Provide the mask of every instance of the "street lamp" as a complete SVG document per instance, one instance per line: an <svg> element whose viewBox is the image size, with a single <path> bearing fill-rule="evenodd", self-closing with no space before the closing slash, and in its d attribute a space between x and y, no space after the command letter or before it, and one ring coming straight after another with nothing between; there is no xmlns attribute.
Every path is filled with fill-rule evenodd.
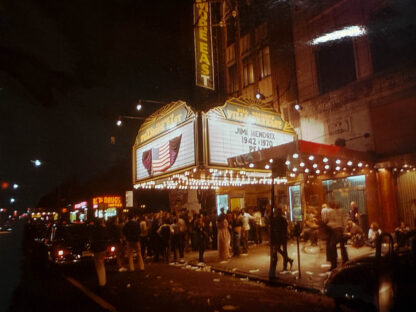
<svg viewBox="0 0 416 312"><path fill-rule="evenodd" d="M145 117L133 116L124 115L120 115L116 123L116 124L119 128L122 124L122 119L130 119L141 120L145 119Z"/></svg>
<svg viewBox="0 0 416 312"><path fill-rule="evenodd" d="M37 160L31 160L31 162L35 165L33 166L38 167L42 165L42 162L40 160L36 159Z"/></svg>
<svg viewBox="0 0 416 312"><path fill-rule="evenodd" d="M143 108L143 103L147 103L160 104L165 105L169 103L155 100L151 100L139 99L136 108L137 111L141 111ZM124 115L120 115L116 122L116 124L119 128L123 124L122 119L131 119L142 120L146 118L144 117L134 116Z"/></svg>

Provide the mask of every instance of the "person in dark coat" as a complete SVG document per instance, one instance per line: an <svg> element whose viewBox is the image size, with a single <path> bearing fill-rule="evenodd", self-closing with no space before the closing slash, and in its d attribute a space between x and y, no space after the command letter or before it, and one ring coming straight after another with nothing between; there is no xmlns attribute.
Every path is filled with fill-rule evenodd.
<svg viewBox="0 0 416 312"><path fill-rule="evenodd" d="M109 242L109 237L108 233L104 219L98 219L94 221L94 226L92 232L92 237L91 248L94 255L94 263L98 279L98 286L102 287L106 286L106 277L105 262L104 264L105 259L107 246Z"/></svg>
<svg viewBox="0 0 416 312"><path fill-rule="evenodd" d="M276 279L276 269L278 258L278 252L282 255L284 263L283 262L283 267L286 272L287 269L287 265L289 262L292 269L293 259L289 258L287 254L287 229L288 225L287 221L283 216L282 209L278 208L270 218L270 258L269 279Z"/></svg>
<svg viewBox="0 0 416 312"><path fill-rule="evenodd" d="M161 246L161 253L165 262L167 263L169 262L171 245L171 240L174 233L174 231L171 225L171 221L169 217L165 218L164 217L163 223L159 228L157 232L160 238Z"/></svg>
<svg viewBox="0 0 416 312"><path fill-rule="evenodd" d="M115 250L117 266L117 270L120 272L128 271L127 270L123 265L123 251L124 247L123 242L123 233L122 235L123 224L120 224L118 215L113 219L109 220L108 227L108 231L110 239L111 244L115 245L116 250Z"/></svg>
<svg viewBox="0 0 416 312"><path fill-rule="evenodd" d="M194 229L196 233L197 241L199 256L198 260L200 264L204 263L204 254L206 247L206 242L208 237L208 233L207 233L203 218L196 218L194 222Z"/></svg>
<svg viewBox="0 0 416 312"><path fill-rule="evenodd" d="M144 263L141 252L140 239L140 229L139 224L134 217L130 217L129 221L124 225L123 229L123 233L126 239L127 245L127 250L129 262L129 270L134 272L135 266L133 260L133 255L134 251L136 252L137 264L140 271L144 271Z"/></svg>

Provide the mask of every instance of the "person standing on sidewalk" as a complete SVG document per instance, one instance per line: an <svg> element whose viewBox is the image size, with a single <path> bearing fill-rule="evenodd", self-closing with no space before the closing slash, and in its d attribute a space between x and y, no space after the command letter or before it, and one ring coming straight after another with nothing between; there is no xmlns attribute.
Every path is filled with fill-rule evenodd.
<svg viewBox="0 0 416 312"><path fill-rule="evenodd" d="M248 253L248 237L250 229L250 223L249 225L250 220L254 220L254 217L253 217L243 208L240 215L240 219L242 223L241 239L242 251L243 255L247 255Z"/></svg>
<svg viewBox="0 0 416 312"><path fill-rule="evenodd" d="M342 261L344 264L348 260L348 256L347 251L345 247L344 234L344 216L342 211L337 203L332 203L331 206L327 208L322 216L322 222L328 227L327 248L327 259L331 262L331 266L330 270L336 269L337 265L337 245L339 242L341 251Z"/></svg>
<svg viewBox="0 0 416 312"><path fill-rule="evenodd" d="M206 248L206 242L208 235L208 234L205 229L206 228L204 222L203 218L199 218L194 220L194 228L196 232L198 241L198 246L199 258L198 256L199 265L203 265L204 261L204 252Z"/></svg>
<svg viewBox="0 0 416 312"><path fill-rule="evenodd" d="M277 208L273 214L270 219L270 258L269 279L276 279L276 268L278 260L278 251L282 256L284 261L283 266L284 271L288 270L287 269L287 265L289 262L292 269L293 259L289 258L287 254L287 231L288 223L285 217L283 217L282 208Z"/></svg>
<svg viewBox="0 0 416 312"><path fill-rule="evenodd" d="M144 271L144 264L141 252L140 239L140 228L138 223L132 215L128 222L124 225L123 229L123 233L126 239L127 243L127 247L129 266L129 271L134 271L135 267L133 259L134 255L134 251L136 252L137 264L140 271Z"/></svg>
<svg viewBox="0 0 416 312"><path fill-rule="evenodd" d="M240 246L241 236L242 224L237 211L234 211L232 215L233 216L232 223L232 234L233 242L232 246L233 252L233 256L240 256L240 251L241 253Z"/></svg>
<svg viewBox="0 0 416 312"><path fill-rule="evenodd" d="M230 253L229 255L230 249L230 234L228 228L228 222L226 218L225 214L220 214L217 221L218 237L218 243L217 245L219 254L219 258L222 260L228 260L230 257Z"/></svg>
<svg viewBox="0 0 416 312"><path fill-rule="evenodd" d="M147 218L145 215L140 218L139 228L140 226L140 243L142 258L145 259L148 253L148 240L149 242L148 233L148 223Z"/></svg>
<svg viewBox="0 0 416 312"><path fill-rule="evenodd" d="M123 266L123 251L122 230L122 225L120 225L118 216L115 217L115 218L109 221L108 226L108 231L110 238L110 242L115 245L115 252L117 265L117 269L120 273L128 270Z"/></svg>
<svg viewBox="0 0 416 312"><path fill-rule="evenodd" d="M164 262L169 263L170 258L170 254L172 237L174 233L174 231L171 224L172 224L171 220L168 216L163 218L163 224L158 228L157 232L160 238L161 246L161 252Z"/></svg>
<svg viewBox="0 0 416 312"><path fill-rule="evenodd" d="M107 246L109 242L109 236L104 219L96 219L94 222L94 227L92 233L92 237L91 248L93 252L94 256L94 263L98 279L98 284L100 288L106 286L106 275L105 262L104 264L105 259Z"/></svg>

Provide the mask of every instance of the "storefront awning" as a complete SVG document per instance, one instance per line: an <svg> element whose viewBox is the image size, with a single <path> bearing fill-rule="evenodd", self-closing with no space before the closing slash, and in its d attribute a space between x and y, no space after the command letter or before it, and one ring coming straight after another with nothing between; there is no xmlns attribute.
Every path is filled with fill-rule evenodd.
<svg viewBox="0 0 416 312"><path fill-rule="evenodd" d="M375 160L374 156L370 153L352 150L344 147L323 144L300 140L297 140L289 143L230 158L228 158L228 166L234 168L248 168L269 169L275 166L276 162L283 162L286 166L293 176L299 173L316 174L336 174L339 172L347 172L352 174L366 168L372 168Z"/></svg>

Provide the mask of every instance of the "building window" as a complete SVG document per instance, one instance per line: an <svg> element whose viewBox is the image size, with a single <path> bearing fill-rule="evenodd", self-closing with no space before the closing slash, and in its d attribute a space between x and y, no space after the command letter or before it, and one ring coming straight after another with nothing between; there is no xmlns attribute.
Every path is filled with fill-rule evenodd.
<svg viewBox="0 0 416 312"><path fill-rule="evenodd" d="M243 87L245 87L249 85L254 83L254 67L251 58L245 58L243 61Z"/></svg>
<svg viewBox="0 0 416 312"><path fill-rule="evenodd" d="M392 2L390 6L382 9L372 16L368 25L369 31L368 30L374 72L378 72L396 66L400 65L411 59L415 59L416 51L416 23L413 15L416 10L416 4L413 0L412 8L407 7L404 9Z"/></svg>
<svg viewBox="0 0 416 312"><path fill-rule="evenodd" d="M356 75L354 57L352 40L349 39L345 40L340 40L323 45L318 48L315 53L319 88L320 95L341 87L351 82L356 80Z"/></svg>
<svg viewBox="0 0 416 312"><path fill-rule="evenodd" d="M228 68L228 74L229 78L228 87L229 94L233 93L238 91L238 81L237 68L236 64L233 65L229 67Z"/></svg>
<svg viewBox="0 0 416 312"><path fill-rule="evenodd" d="M259 70L260 76L260 81L271 74L270 61L269 47L265 47L258 52L259 66L260 72Z"/></svg>
<svg viewBox="0 0 416 312"><path fill-rule="evenodd" d="M248 33L247 35L246 35L240 39L240 51L241 55L243 55L250 51L250 37Z"/></svg>
<svg viewBox="0 0 416 312"><path fill-rule="evenodd" d="M234 63L235 61L235 44L231 44L231 45L227 47L226 52L226 62L227 64Z"/></svg>
<svg viewBox="0 0 416 312"><path fill-rule="evenodd" d="M256 44L259 44L265 40L266 40L267 36L267 25L268 24L264 23L260 25L255 29L255 40Z"/></svg>
<svg viewBox="0 0 416 312"><path fill-rule="evenodd" d="M227 34L227 45L229 45L236 41L236 27L235 20L234 18L229 20L231 21L227 23L227 28L226 26Z"/></svg>

